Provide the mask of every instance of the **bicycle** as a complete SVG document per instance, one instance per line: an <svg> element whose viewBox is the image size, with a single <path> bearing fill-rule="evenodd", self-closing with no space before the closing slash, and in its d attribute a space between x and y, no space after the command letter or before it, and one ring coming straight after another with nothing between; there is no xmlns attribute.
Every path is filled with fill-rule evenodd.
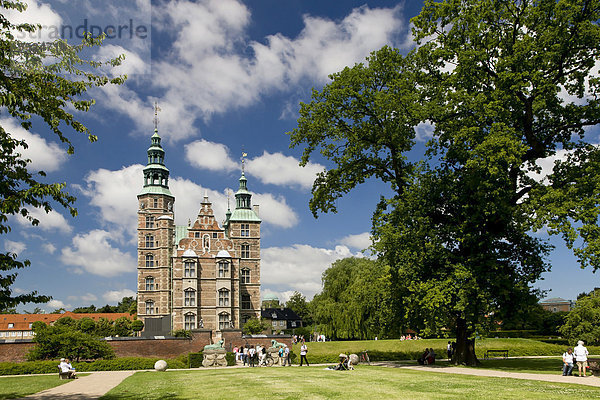
<svg viewBox="0 0 600 400"><path fill-rule="evenodd" d="M365 362L370 365L370 361L369 357L368 352L367 350L363 351L359 354L359 362L361 362L361 363Z"/></svg>
<svg viewBox="0 0 600 400"><path fill-rule="evenodd" d="M274 359L270 353L267 353L265 358L264 361L260 361L259 366L263 366L270 367L274 365Z"/></svg>

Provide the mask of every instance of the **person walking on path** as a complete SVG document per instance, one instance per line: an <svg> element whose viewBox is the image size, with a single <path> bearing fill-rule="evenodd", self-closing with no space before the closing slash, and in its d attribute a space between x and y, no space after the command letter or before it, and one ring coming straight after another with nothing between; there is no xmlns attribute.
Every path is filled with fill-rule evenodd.
<svg viewBox="0 0 600 400"><path fill-rule="evenodd" d="M291 366L290 355L290 350L288 346L286 346L284 350L284 361L283 366L286 366L286 362L288 366Z"/></svg>
<svg viewBox="0 0 600 400"><path fill-rule="evenodd" d="M572 348L568 348L566 352L563 355L563 363L564 363L562 376L571 376L574 365L573 366L574 357Z"/></svg>
<svg viewBox="0 0 600 400"><path fill-rule="evenodd" d="M304 365L303 364L303 361L305 361L307 366L309 366L309 364L306 355L308 351L308 348L304 341L300 349L301 360L300 361L300 366Z"/></svg>
<svg viewBox="0 0 600 400"><path fill-rule="evenodd" d="M589 353L586 347L584 347L584 342L581 340L578 341L578 346L575 347L574 352L575 357L577 364L579 372L579 376L586 377L587 361L587 357ZM583 375L581 374L583 369Z"/></svg>

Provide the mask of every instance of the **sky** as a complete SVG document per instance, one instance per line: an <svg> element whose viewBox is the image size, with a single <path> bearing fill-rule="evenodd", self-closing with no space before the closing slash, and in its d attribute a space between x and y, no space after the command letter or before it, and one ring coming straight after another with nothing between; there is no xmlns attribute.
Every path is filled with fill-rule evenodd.
<svg viewBox="0 0 600 400"><path fill-rule="evenodd" d="M29 0L26 13L8 13L10 20L41 23L43 30L22 40L51 40L59 35L74 44L83 30L104 30L108 35L101 48L88 51L85 55L101 61L125 53L125 61L118 68L102 70L109 74L128 74L126 84L93 89L88 94L97 101L88 113L74 113L99 139L91 144L85 136L65 129L76 150L71 156L42 122L36 119L30 132L24 130L0 112L0 125L30 145L24 154L32 160L31 170L45 170L48 182L66 182L68 191L76 196L77 218L58 208L47 215L37 209L30 210L41 222L35 228L19 217L11 217L12 232L0 238L0 247L31 261L31 267L21 270L13 289L16 294L36 290L54 298L42 307L45 311L91 305L116 304L122 297L136 295L136 241L137 197L143 182L142 172L153 129L153 102L160 106L158 129L166 153L165 162L170 171L170 188L175 197L175 222L181 226L194 219L206 191L219 221L224 220L228 193L236 192L241 171L240 155L247 152L246 175L254 204L260 204L262 245L261 294L275 293L284 302L295 290L310 298L321 290L321 275L336 259L362 255L370 243L371 216L380 195L389 194L389 189L377 181L368 181L337 202L338 213L313 216L307 207L315 174L331 165L317 154L304 169L298 166L302 148L289 149L289 132L295 128L300 102L309 102L312 88L320 89L329 81L328 75L364 60L369 53L389 44L407 52L414 46L410 34L410 18L418 14L422 2L373 1L251 0L160 1ZM556 238L548 238L557 247L550 257L552 268L536 286L551 291L547 296L575 299L578 294L600 285L597 274L579 268L571 252ZM423 144L431 131L425 127L416 133ZM19 310L32 310L35 305L22 305Z"/></svg>

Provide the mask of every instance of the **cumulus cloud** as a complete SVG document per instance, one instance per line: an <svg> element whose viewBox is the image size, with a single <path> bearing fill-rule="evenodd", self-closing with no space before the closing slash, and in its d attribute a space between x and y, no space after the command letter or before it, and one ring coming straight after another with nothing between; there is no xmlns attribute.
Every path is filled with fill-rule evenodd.
<svg viewBox="0 0 600 400"><path fill-rule="evenodd" d="M309 299L322 289L321 280L322 274L336 260L352 256L363 257L360 253L353 254L347 246L339 245L333 249L319 248L301 244L297 244L287 247L276 247L264 248L260 251L262 256L261 273L261 283L273 292L283 293L291 291L299 291Z"/></svg>
<svg viewBox="0 0 600 400"><path fill-rule="evenodd" d="M57 33L56 28L62 26L62 18L53 10L49 4L44 3L33 0L24 0L27 5L27 9L22 12L12 9L1 9L2 14L10 21L15 24L26 23L43 25L41 29L31 33L27 32L14 32L15 38L22 41L32 42L43 41L49 41L56 39Z"/></svg>
<svg viewBox="0 0 600 400"><path fill-rule="evenodd" d="M38 220L39 224L35 227L47 231L56 230L61 232L68 233L72 231L72 228L63 215L57 211L53 210L47 213L42 209L38 208L29 209L30 216ZM28 228L34 227L29 220L19 215L14 217L19 225Z"/></svg>
<svg viewBox="0 0 600 400"><path fill-rule="evenodd" d="M231 171L239 168L239 164L232 159L229 153L229 149L225 145L204 140L200 140L187 144L185 147L185 158L192 166L213 171L217 171L222 170L227 171Z"/></svg>
<svg viewBox="0 0 600 400"><path fill-rule="evenodd" d="M123 289L121 290L115 290L106 292L102 295L103 299L109 303L116 303L120 302L123 298L124 297L135 297L137 293L132 290L128 289Z"/></svg>
<svg viewBox="0 0 600 400"><path fill-rule="evenodd" d="M53 244L49 243L45 243L41 245L43 246L42 247L47 253L52 254L56 251L56 247Z"/></svg>
<svg viewBox="0 0 600 400"><path fill-rule="evenodd" d="M49 308L54 309L49 312L55 311L53 310L62 308L67 309L71 308L71 305L67 304L66 305L63 301L55 299L53 299L46 303Z"/></svg>
<svg viewBox="0 0 600 400"><path fill-rule="evenodd" d="M100 209L98 215L105 227L113 233L127 232L130 238L135 238L137 223L137 196L142 188L143 165L135 164L116 171L101 169L89 173L86 179L86 187L78 186L79 190L86 196L90 198L90 204ZM227 207L227 191L234 193L234 189L227 189L222 192L204 187L184 178L175 177L169 180L169 187L175 198L174 208L177 225L187 225L188 219L194 220L200 208L200 204L206 193L212 203L215 216L220 223L224 220ZM253 197L253 204L261 204L261 218L265 223L284 228L288 228L297 224L298 216L288 204L283 196L278 196L268 193L255 193Z"/></svg>
<svg viewBox="0 0 600 400"><path fill-rule="evenodd" d="M4 243L4 247L5 251L13 253L20 255L27 247L26 243L8 240L5 240Z"/></svg>
<svg viewBox="0 0 600 400"><path fill-rule="evenodd" d="M339 242L342 244L354 249L363 250L368 248L372 243L369 231L364 233L352 235L349 235L343 238Z"/></svg>
<svg viewBox="0 0 600 400"><path fill-rule="evenodd" d="M107 277L116 276L125 273L136 271L137 263L133 256L116 248L111 244L112 238L111 233L103 230L94 230L84 234L79 234L74 237L72 241L72 247L67 247L62 250L61 255L61 261L66 265L76 266L75 271L79 273L87 272L96 275Z"/></svg>
<svg viewBox="0 0 600 400"><path fill-rule="evenodd" d="M554 155L541 159L536 160L536 165L541 168L540 173L532 171L528 172L528 176L534 179L539 182L544 182L548 175L552 174L556 161L562 161L566 160L570 152L567 150L558 150Z"/></svg>
<svg viewBox="0 0 600 400"><path fill-rule="evenodd" d="M198 135L194 123L196 118L208 119L214 114L253 104L266 93L289 90L305 80L315 83L325 83L329 74L364 60L370 52L386 44L394 44L399 35L405 35L408 29L400 14L401 6L390 8L371 8L365 6L354 9L345 17L338 21L307 15L303 19L304 28L296 37L291 38L278 33L267 36L262 42L247 40L247 32L252 23L250 11L240 0L206 0L197 2L186 1L164 2L155 7L153 27L173 35L172 52L152 64L152 77L147 84L164 91L161 101L161 135L164 131L166 139L175 141ZM106 104L134 119L137 125L147 132L150 123L147 112L139 113L149 101L124 87L107 86L101 89L107 98Z"/></svg>
<svg viewBox="0 0 600 400"><path fill-rule="evenodd" d="M324 166L317 163L310 162L304 167L299 166L299 160L291 156L286 156L281 153L268 153L265 150L261 156L248 160L247 167L248 173L259 178L263 183L279 185L294 186L299 186L304 189L311 188L315 179L317 174L325 170Z"/></svg>
<svg viewBox="0 0 600 400"><path fill-rule="evenodd" d="M27 143L28 148L26 149L20 147L16 150L26 159L30 159L31 163L28 165L28 169L34 172L41 170L48 172L56 171L62 166L67 159L67 155L66 150L62 149L56 142L49 142L37 134L28 131L11 119L0 119L0 124L14 139L23 140Z"/></svg>

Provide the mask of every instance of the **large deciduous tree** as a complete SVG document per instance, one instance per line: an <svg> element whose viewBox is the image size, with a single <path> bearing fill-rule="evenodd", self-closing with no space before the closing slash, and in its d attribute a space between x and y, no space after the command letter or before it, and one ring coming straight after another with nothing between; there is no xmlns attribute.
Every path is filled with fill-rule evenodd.
<svg viewBox="0 0 600 400"><path fill-rule="evenodd" d="M321 92L313 91L313 102L301 105L298 127L291 133L292 146L305 145L301 163L306 165L313 151L318 150L334 164L315 180L310 206L313 213L336 211L334 200L367 179L376 178L389 183L394 195L381 199L372 221L377 253L391 266L396 315L428 335L452 328L457 338L456 363L477 364L473 337L494 327L496 321L533 302L539 293L531 286L549 267L546 259L551 247L532 232L545 226L550 234L561 234L583 266L599 267L600 231L597 218L600 211L600 152L588 128L600 123L600 80L598 76L600 49L600 0L449 0L441 2L426 1L421 14L413 19L413 35L419 46L406 56L386 47L372 54L367 65L360 64L331 76L332 80ZM435 126L419 162L409 162L422 146L414 146L416 128L425 122ZM540 160L554 161L554 170L542 172Z"/></svg>
<svg viewBox="0 0 600 400"><path fill-rule="evenodd" d="M93 142L97 139L83 124L76 120L71 109L86 113L95 101L84 96L89 88L110 84L121 84L126 77L122 76L112 78L94 73L95 69L104 63L80 59L79 53L85 48L100 45L102 38L85 37L81 44L73 46L62 40L51 42L27 42L16 39L22 33L33 33L42 27L38 25L12 23L7 17L8 13L0 12L0 106L4 115L12 118L25 129L30 130L34 124L45 125L66 145L69 153L73 153L73 147L64 131L65 127L84 134ZM30 215L31 208L40 208L47 212L51 211L54 204L64 207L75 217L77 211L73 206L75 198L64 190L66 183L48 183L43 180L44 171L31 171L30 161L22 156L22 151L28 147L26 142L15 138L4 127L0 125L0 235L10 231L9 215L20 215L36 225L40 222ZM0 310L5 310L25 302L46 302L51 298L33 293L14 295L10 287L15 281L17 274L9 271L30 266L29 260L19 261L15 253L7 252L0 255ZM0 0L0 10L11 10L24 11L28 5L19 0ZM122 57L106 62L114 66L121 62Z"/></svg>
<svg viewBox="0 0 600 400"><path fill-rule="evenodd" d="M564 325L561 326L560 331L564 336L568 338L573 346L579 340L584 340L586 344L595 345L600 344L600 289L596 289L589 294L578 299L573 309L566 316Z"/></svg>

